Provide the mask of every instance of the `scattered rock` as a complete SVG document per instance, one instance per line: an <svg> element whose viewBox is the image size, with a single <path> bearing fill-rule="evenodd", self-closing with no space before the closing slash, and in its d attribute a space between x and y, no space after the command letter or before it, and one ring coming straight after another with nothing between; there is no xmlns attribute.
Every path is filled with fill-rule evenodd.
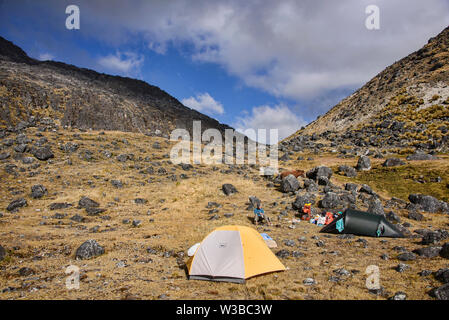
<svg viewBox="0 0 449 320"><path fill-rule="evenodd" d="M449 206L448 204L433 197L428 195L420 194L410 194L408 198L411 203L417 205L422 210L428 212L435 213L440 211L443 212L448 213L449 211Z"/></svg>
<svg viewBox="0 0 449 320"><path fill-rule="evenodd" d="M382 166L387 167L391 167L396 166L405 165L405 162L402 160L398 158L389 158L385 160L385 161L382 165Z"/></svg>
<svg viewBox="0 0 449 320"><path fill-rule="evenodd" d="M315 279L311 278L307 278L303 280L303 284L308 286L315 285L317 282L316 283Z"/></svg>
<svg viewBox="0 0 449 320"><path fill-rule="evenodd" d="M0 245L0 261L1 261L5 258L6 254L6 250Z"/></svg>
<svg viewBox="0 0 449 320"><path fill-rule="evenodd" d="M103 247L102 247L94 240L88 240L82 244L76 251L75 256L76 259L88 259L104 254L105 251Z"/></svg>
<svg viewBox="0 0 449 320"><path fill-rule="evenodd" d="M397 257L398 260L403 261L411 261L416 260L416 254L415 254L411 252L406 252L399 254Z"/></svg>
<svg viewBox="0 0 449 320"><path fill-rule="evenodd" d="M442 248L440 252L440 256L444 258L449 259L449 243L445 243Z"/></svg>
<svg viewBox="0 0 449 320"><path fill-rule="evenodd" d="M327 192L324 197L321 201L320 204L322 208L331 209L333 209L339 207L341 204L341 200L339 196L336 193L332 192Z"/></svg>
<svg viewBox="0 0 449 320"><path fill-rule="evenodd" d="M443 247L433 246L431 246L427 247L420 248L413 250L413 254L414 253L422 257L431 258L438 256L442 248Z"/></svg>
<svg viewBox="0 0 449 320"><path fill-rule="evenodd" d="M47 194L48 194L48 192L46 188L43 185L39 184L37 185L33 185L31 188L31 194L32 198L37 199L41 198Z"/></svg>
<svg viewBox="0 0 449 320"><path fill-rule="evenodd" d="M81 208L86 208L84 209L90 208L94 208L99 207L99 203L85 196L84 196L79 200L78 205Z"/></svg>
<svg viewBox="0 0 449 320"><path fill-rule="evenodd" d="M389 300L406 300L407 298L407 294L403 292L399 291L401 292L396 292L393 297L389 298Z"/></svg>
<svg viewBox="0 0 449 320"><path fill-rule="evenodd" d="M122 182L119 180L112 180L110 181L112 185L116 188L122 188L123 186Z"/></svg>
<svg viewBox="0 0 449 320"><path fill-rule="evenodd" d="M428 154L421 152L415 152L415 153L408 156L407 156L406 160L410 161L417 160L435 160L439 159L435 156L430 154Z"/></svg>
<svg viewBox="0 0 449 320"><path fill-rule="evenodd" d="M355 177L357 176L357 172L355 168L345 165L340 165L339 168L339 172L343 173L345 176L350 177Z"/></svg>
<svg viewBox="0 0 449 320"><path fill-rule="evenodd" d="M449 283L434 289L429 294L439 300L449 300Z"/></svg>
<svg viewBox="0 0 449 320"><path fill-rule="evenodd" d="M317 181L319 177L325 177L328 179L330 179L333 173L332 169L328 167L324 166L318 166L320 167L316 167L306 173L307 178Z"/></svg>
<svg viewBox="0 0 449 320"><path fill-rule="evenodd" d="M72 204L64 202L65 203L54 203L50 204L49 209L52 210L58 210L68 208L72 206Z"/></svg>
<svg viewBox="0 0 449 320"><path fill-rule="evenodd" d="M411 268L410 267L410 266L406 264L400 263L399 263L395 269L396 271L401 273Z"/></svg>
<svg viewBox="0 0 449 320"><path fill-rule="evenodd" d="M359 171L365 170L364 171L372 169L371 168L371 162L369 157L365 156L360 156L357 163L356 168Z"/></svg>
<svg viewBox="0 0 449 320"><path fill-rule="evenodd" d="M369 205L368 212L379 215L385 215L384 209L382 204L381 200L375 197L374 197L369 201Z"/></svg>
<svg viewBox="0 0 449 320"><path fill-rule="evenodd" d="M32 153L36 158L42 161L45 161L51 158L54 158L54 155L50 147L46 146L44 147L38 148L33 150Z"/></svg>
<svg viewBox="0 0 449 320"><path fill-rule="evenodd" d="M238 192L236 188L231 184L224 184L222 185L222 189L224 193L224 194L228 196Z"/></svg>
<svg viewBox="0 0 449 320"><path fill-rule="evenodd" d="M294 175L289 175L283 179L282 178L281 187L282 192L286 193L291 192L297 191L299 188L299 183L297 179Z"/></svg>
<svg viewBox="0 0 449 320"><path fill-rule="evenodd" d="M23 268L19 269L18 274L19 272L19 276L29 276L34 274L35 273L33 269L26 267L21 267Z"/></svg>
<svg viewBox="0 0 449 320"><path fill-rule="evenodd" d="M13 201L8 205L7 210L7 211L14 212L18 211L18 209L22 207L27 206L27 202L24 198L20 198Z"/></svg>

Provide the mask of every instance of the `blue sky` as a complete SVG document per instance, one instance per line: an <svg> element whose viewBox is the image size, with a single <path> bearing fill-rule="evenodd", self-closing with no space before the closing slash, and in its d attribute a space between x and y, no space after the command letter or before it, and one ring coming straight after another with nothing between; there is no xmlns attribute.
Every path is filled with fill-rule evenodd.
<svg viewBox="0 0 449 320"><path fill-rule="evenodd" d="M282 139L325 112L342 99L350 94L387 66L419 48L449 24L449 6L446 0L415 1L411 0L388 0L296 1L291 0L279 1L158 1L131 0L127 1L56 1L0 0L0 35L20 46L33 58L60 61L106 73L139 78L166 91L185 104L238 129L277 128ZM65 8L73 3L80 8L80 30L68 30L65 26L66 17ZM368 14L364 11L370 3L380 7L380 30L368 30L365 25Z"/></svg>

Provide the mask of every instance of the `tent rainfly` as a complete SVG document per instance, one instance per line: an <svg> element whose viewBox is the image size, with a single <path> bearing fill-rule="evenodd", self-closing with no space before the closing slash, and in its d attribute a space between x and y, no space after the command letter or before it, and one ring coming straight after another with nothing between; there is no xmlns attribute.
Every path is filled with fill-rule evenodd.
<svg viewBox="0 0 449 320"><path fill-rule="evenodd" d="M203 240L193 256L187 262L187 266L189 279L216 281L222 281L240 283L244 283L246 279L259 275L273 272L287 270L284 266L268 247L261 235L255 230L251 228L243 226L232 225L219 227L212 232Z"/></svg>
<svg viewBox="0 0 449 320"><path fill-rule="evenodd" d="M323 233L344 234L352 234L362 236L383 237L400 238L404 237L403 233L392 224L386 220L385 216L351 209L346 209L346 211L337 219L328 225L325 226L319 231Z"/></svg>

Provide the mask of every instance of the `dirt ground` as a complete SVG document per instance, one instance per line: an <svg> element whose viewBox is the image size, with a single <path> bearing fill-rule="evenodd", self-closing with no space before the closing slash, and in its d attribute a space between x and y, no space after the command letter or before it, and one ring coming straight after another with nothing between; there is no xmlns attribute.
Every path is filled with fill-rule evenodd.
<svg viewBox="0 0 449 320"><path fill-rule="evenodd" d="M341 239L336 236L319 233L320 227L300 220L289 210L287 217L278 214L296 198L284 195L274 187L267 187L267 181L258 175L258 170L250 168L224 173L225 165L212 166L200 165L186 171L180 167L166 162L170 144L163 138L146 137L140 134L108 132L102 136L97 132L62 131L58 133L44 132L56 157L34 170L13 159L2 160L2 168L9 162L26 169L15 177L1 170L0 209L0 243L7 251L6 258L0 262L0 299L299 299L385 299L400 291L406 292L408 299L432 299L427 292L441 284L431 276L419 276L421 270L436 270L449 267L449 260L442 258L419 258L406 262L411 268L401 273L394 270L399 262L395 257L400 253L394 248L399 246L412 250L420 247L418 238L395 239L360 237ZM250 195L257 196L273 222L272 226L257 226L258 232L267 232L279 245L271 250L275 253L282 249L301 252L304 256L279 259L289 270L252 278L241 284L188 280L185 270L178 265L187 260L186 253L189 247L198 242L217 227L224 225L244 225L256 228L251 221L252 211L246 211ZM408 220L405 212L397 211L403 221L411 224L410 231L418 229L448 229L449 215L426 213L423 221ZM327 155L313 155L314 160L292 161L282 167L308 169L321 165L355 164L356 159L342 159ZM89 260L75 260L75 250L87 239L95 239L105 250L104 254ZM373 265L378 266L380 271L380 284L384 289L383 294L377 295L366 289L367 267ZM82 195L99 202L106 211L98 216L89 216L81 209L76 208ZM66 289L66 268L71 265L79 266L81 277L79 289ZM169 175L157 175L158 166L154 166L155 174L139 173L151 164L139 159L148 156L155 162L160 162ZM13 213L6 211L7 204L19 197L26 198L28 205ZM30 197L31 185L42 184L48 189L49 194L40 199ZM58 149L58 145L69 141L74 141L80 145L78 152L69 155ZM207 202L216 202L222 205L218 210L219 219L211 221ZM239 192L229 196L224 195L220 187L225 183L232 183ZM50 211L49 204L68 201L73 207ZM133 152L135 159L125 162L116 162L116 155ZM87 161L78 157L79 151L86 149L93 151L93 160ZM349 271L349 275L340 277L338 282L329 281L341 267ZM347 182L350 178L334 175L331 180L338 185ZM387 190L376 190L385 200L394 196ZM69 219L77 213L87 220L80 223ZM124 186L120 189L113 187L110 180L121 180ZM21 276L18 271L24 267L32 268L32 273ZM141 226L133 227L131 223L123 223L124 219L141 221ZM113 155L110 159L100 153L107 146ZM302 282L307 278L314 278L317 284L307 286ZM283 242L288 239L295 241L295 247L289 247ZM147 203L135 204L136 197L146 199ZM155 149L152 144L157 140L163 149ZM53 218L56 213L66 214L62 219ZM167 178L173 174L177 174L177 182ZM434 165L448 165L444 159ZM179 174L186 174L188 179L180 179ZM389 255L388 261L381 258L382 254ZM223 213L233 213L232 217L226 218ZM36 132L31 130L26 133L31 137ZM73 137L74 132L80 134L80 139ZM113 141L117 142L118 149L114 149ZM323 240L324 246L316 245Z"/></svg>

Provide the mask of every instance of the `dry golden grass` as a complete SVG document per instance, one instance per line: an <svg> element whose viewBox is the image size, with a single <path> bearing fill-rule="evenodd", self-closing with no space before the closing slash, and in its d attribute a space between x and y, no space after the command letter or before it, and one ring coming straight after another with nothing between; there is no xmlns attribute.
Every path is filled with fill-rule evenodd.
<svg viewBox="0 0 449 320"><path fill-rule="evenodd" d="M140 165L144 168L149 164L143 161L120 163L114 159L118 154L132 153L143 158L148 155L155 161L165 161L163 154L168 153L169 142L161 138L151 138L132 133L110 132L100 136L97 132L81 133L80 148L93 150L95 160L88 162L71 154L73 165L68 165L65 160L68 156L54 146L55 158L52 164L42 163L39 175L32 177L21 174L17 180L1 171L0 207L5 216L0 219L0 244L8 250L8 257L1 262L0 289L8 287L21 288L15 291L0 293L0 299L119 299L133 297L144 299L157 299L163 294L174 299L381 299L367 291L365 270L370 264L379 265L381 272L381 284L391 295L398 291L405 291L411 299L429 299L427 291L439 283L431 277L421 278L416 274L423 269L435 270L447 266L448 262L442 258L424 259L408 262L412 269L401 274L392 269L398 264L392 247L403 246L411 250L420 246L412 239L390 239L385 243L376 238L367 238L368 248L353 240L341 240L333 236L328 237L318 233L321 228L302 221L291 230L293 214L278 220L278 214L293 198L285 197L275 189L266 187L267 181L259 177L257 170L247 168L248 178L236 173L226 174L214 170L209 166L195 166L196 176L191 171L184 171L178 166L164 165L168 172L173 168L178 176L177 183L158 175L142 175L136 167ZM251 194L259 197L275 226L270 227L268 232L278 243L277 251L281 249L296 250L304 253L305 257L280 259L289 269L283 272L252 278L242 285L188 280L183 269L179 268L175 257L164 258L161 254L166 251L183 252L219 226L229 224L245 225L254 227L250 219L252 212L246 210L248 198ZM314 156L314 161L294 161L280 165L286 168L307 170L318 165L351 164L355 159L337 159L329 155ZM87 239L94 239L105 248L105 254L90 260L74 261L75 250ZM84 211L75 208L82 195L98 201L111 220L104 220L99 217L87 217ZM413 228L445 228L449 217L436 214L427 214L424 222L411 221ZM67 290L65 268L73 264L81 268L80 290ZM119 143L121 150L113 150L113 157L109 159L99 154L100 146L127 139L130 145ZM9 213L4 210L12 199L21 196L27 198L28 206L20 209L18 213ZM339 283L327 281L337 268L360 271ZM31 186L40 183L47 187L49 194L41 199L35 200L29 197ZM207 205L211 200L221 204L219 220L209 220ZM45 132L49 141L64 143L72 139L73 132L65 132L61 135ZM51 211L47 208L53 202L69 202L75 204L71 208ZM220 189L223 183L232 183L239 192L226 197ZM21 278L17 271L24 266L32 268L36 274ZM86 223L74 223L69 218L77 213L88 218ZM122 223L123 219L142 220L141 226L136 228ZM114 189L110 183L110 179L118 179L125 183L123 189ZM303 279L313 277L318 283L313 286L303 285ZM318 236L327 243L325 247L318 247L312 236ZM282 242L292 238L297 244L296 248L286 247ZM348 178L335 175L332 181L342 185ZM67 217L61 220L50 218L57 212L66 213ZM153 149L152 144L157 140L164 146L162 150ZM134 204L135 197L149 200L146 204ZM390 260L384 261L379 257L384 253L390 254ZM147 247L158 249L158 254L147 253ZM11 188L24 193L11 197ZM115 265L120 261L125 261L127 267L119 268ZM186 173L190 178L183 180L178 178L180 173ZM304 235L307 240L303 244L295 240ZM99 225L99 232L93 233L88 230ZM230 218L223 217L226 211L235 214ZM92 181L96 188L89 187L87 181ZM154 183L146 182L150 176L154 178ZM282 204L274 207L270 205L275 201ZM263 232L266 227L258 226L258 231ZM390 196L384 190L382 196ZM401 213L404 221L410 221Z"/></svg>

